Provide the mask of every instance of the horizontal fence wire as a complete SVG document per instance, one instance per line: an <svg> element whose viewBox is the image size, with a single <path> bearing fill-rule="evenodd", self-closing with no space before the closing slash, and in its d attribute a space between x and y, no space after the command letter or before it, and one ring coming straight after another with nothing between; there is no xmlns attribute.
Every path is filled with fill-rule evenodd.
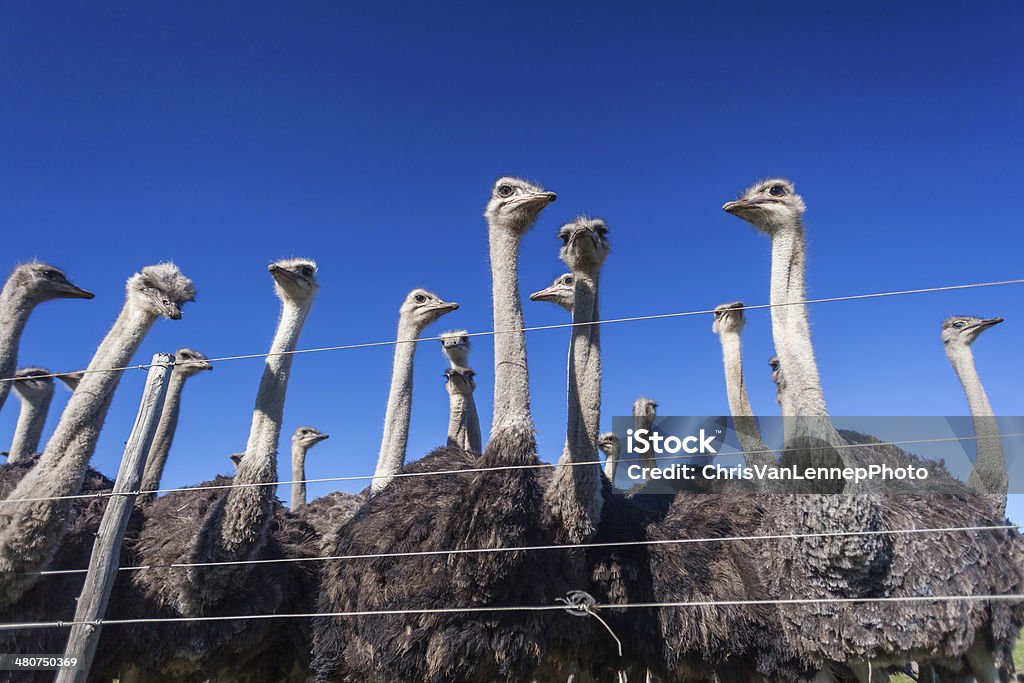
<svg viewBox="0 0 1024 683"><path fill-rule="evenodd" d="M155 569L170 569L221 566L240 566L322 561L341 561L394 558L469 555L481 554L647 546L658 546L728 542L793 540L807 538L840 537L854 537L861 536L993 531L1020 529L1020 524L927 528L762 534L733 536L598 542L587 543L437 550L299 557L207 562L153 564L119 567L117 571L141 571ZM37 575L48 576L86 573L87 569L27 571L21 575Z"/></svg>
<svg viewBox="0 0 1024 683"><path fill-rule="evenodd" d="M1024 284L1024 278L1018 279L891 291L809 299L798 301L749 305L734 310L757 310L788 306L881 298L888 297L1020 284ZM570 328L583 325L599 325L714 314L714 308L708 309L615 318L589 322L563 323L502 330L483 331L467 333L469 337L490 336L515 332L526 332ZM349 344L270 353L256 353L215 357L204 360L209 363L262 358L283 355L295 355L395 345L399 344L442 340L441 336ZM136 369L147 370L151 364L137 364L108 368L88 369L70 372L33 375L33 379L82 373L113 372ZM0 378L0 382L16 382L23 378L8 377Z"/></svg>
<svg viewBox="0 0 1024 683"><path fill-rule="evenodd" d="M88 621L50 621L15 623L0 623L0 630L22 630L46 628L61 628L79 625L103 626L140 624L185 623L220 621L243 621L273 619L300 619L409 615L498 613L505 612L552 612L557 611L574 612L573 606L555 605L473 607L422 608L312 613L291 613L181 617L163 617L116 619L100 619ZM715 601L680 601L589 605L589 610L606 611L633 609L698 608L746 606L822 604L864 604L967 601L1009 601L1024 600L1024 594L997 595L898 596L890 597L836 598L805 598Z"/></svg>
<svg viewBox="0 0 1024 683"><path fill-rule="evenodd" d="M323 483L349 481L366 481L376 479L380 475L350 475L346 476L245 483L216 484L160 489L146 489L118 492L107 490L61 496L33 497L0 500L0 506L13 504L101 498L204 491L225 489L288 485L295 483ZM401 472L388 476L396 478L422 477L565 467L573 467L604 464L603 459L572 462L556 463L539 462L534 464L436 470L417 472ZM996 435L941 437L937 438L814 446L801 446L799 450L804 451L910 445L1023 437L1023 432ZM715 457L733 457L776 453L773 449L718 453ZM657 461L702 458L708 458L708 454L670 454L657 456ZM642 458L619 458L618 464L644 462ZM912 464L923 467L935 462L929 460L919 460Z"/></svg>

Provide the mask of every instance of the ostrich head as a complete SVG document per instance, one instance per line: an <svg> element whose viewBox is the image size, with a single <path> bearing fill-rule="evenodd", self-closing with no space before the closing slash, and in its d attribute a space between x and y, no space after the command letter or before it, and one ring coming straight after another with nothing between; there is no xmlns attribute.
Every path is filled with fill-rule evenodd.
<svg viewBox="0 0 1024 683"><path fill-rule="evenodd" d="M776 395L776 399L777 403L781 404L781 392L785 389L786 385L780 362L777 356L774 356L768 361L771 369L771 379L777 388Z"/></svg>
<svg viewBox="0 0 1024 683"><path fill-rule="evenodd" d="M296 258L278 260L267 267L274 279L275 291L278 297L283 300L289 300L299 304L308 302L314 297L319 287L317 279L317 263L311 259Z"/></svg>
<svg viewBox="0 0 1024 683"><path fill-rule="evenodd" d="M232 462L237 469L245 455L245 451L241 452L238 452L230 454L229 457Z"/></svg>
<svg viewBox="0 0 1024 683"><path fill-rule="evenodd" d="M554 303L560 306L571 313L572 312L574 297L574 276L570 273L566 273L555 278L551 285L546 288L533 293L528 297L533 301L544 301Z"/></svg>
<svg viewBox="0 0 1024 683"><path fill-rule="evenodd" d="M726 203L723 208L726 212L744 219L760 230L770 235L783 228L798 228L805 208L802 198L796 194L794 186L789 180L781 178L772 178L758 182L743 192L737 200Z"/></svg>
<svg viewBox="0 0 1024 683"><path fill-rule="evenodd" d="M37 303L60 298L69 298L90 299L94 298L94 294L78 287L71 283L62 271L48 264L33 260L19 265L15 268L8 280L8 285L14 285L32 301Z"/></svg>
<svg viewBox="0 0 1024 683"><path fill-rule="evenodd" d="M184 276L173 263L161 263L155 265L144 267L127 281L126 289L129 300L143 310L155 316L162 316L174 320L182 319L181 307L187 302L194 301L195 290L191 280Z"/></svg>
<svg viewBox="0 0 1024 683"><path fill-rule="evenodd" d="M417 288L411 291L406 297L400 309L400 318L412 324L415 329L421 330L442 316L457 309L460 304L453 302L446 302L436 295L426 290Z"/></svg>
<svg viewBox="0 0 1024 683"><path fill-rule="evenodd" d="M731 303L723 304L716 306L713 310L714 319L712 330L715 334L726 333L732 333L737 334L741 333L745 325L745 320L743 310L745 305L741 302L737 301Z"/></svg>
<svg viewBox="0 0 1024 683"><path fill-rule="evenodd" d="M505 176L498 179L493 186L491 196L484 213L489 223L505 228L519 234L526 232L536 219L541 210L557 198L556 193L545 191L539 186L518 178Z"/></svg>
<svg viewBox="0 0 1024 683"><path fill-rule="evenodd" d="M201 353L188 348L181 348L176 351L175 356L175 371L186 377L190 377L202 371L213 371L213 365L207 361L207 357Z"/></svg>
<svg viewBox="0 0 1024 683"><path fill-rule="evenodd" d="M449 368L444 373L446 384L446 389L449 394L457 394L465 396L471 395L475 389L475 384L474 380L475 372L467 368Z"/></svg>
<svg viewBox="0 0 1024 683"><path fill-rule="evenodd" d="M613 432L607 432L599 435L597 444L599 448L606 457L617 457L620 452L620 441L617 435Z"/></svg>
<svg viewBox="0 0 1024 683"><path fill-rule="evenodd" d="M1002 317L984 319L973 316L952 316L943 321L941 336L943 343L947 349L961 348L970 346L984 330L1004 321Z"/></svg>
<svg viewBox="0 0 1024 683"><path fill-rule="evenodd" d="M641 396L634 401L633 408L633 412L635 428L646 428L653 424L655 418L658 405L653 399Z"/></svg>
<svg viewBox="0 0 1024 683"><path fill-rule="evenodd" d="M560 258L573 272L597 272L611 249L607 237L608 228L603 220L581 216L559 228L558 236L562 243L560 250Z"/></svg>
<svg viewBox="0 0 1024 683"><path fill-rule="evenodd" d="M81 370L59 374L56 377L61 380L69 390L74 391L84 376L85 372Z"/></svg>
<svg viewBox="0 0 1024 683"><path fill-rule="evenodd" d="M467 330L452 330L441 333L440 338L443 352L452 364L458 367L466 367L470 348L470 338Z"/></svg>
<svg viewBox="0 0 1024 683"><path fill-rule="evenodd" d="M12 384L14 391L30 403L42 400L53 393L54 385L52 373L48 369L37 367L27 367L18 370L15 374L16 381Z"/></svg>
<svg viewBox="0 0 1024 683"><path fill-rule="evenodd" d="M297 428L292 437L292 443L300 446L305 450L320 442L329 438L329 435L321 432L313 427L307 426L301 426Z"/></svg>

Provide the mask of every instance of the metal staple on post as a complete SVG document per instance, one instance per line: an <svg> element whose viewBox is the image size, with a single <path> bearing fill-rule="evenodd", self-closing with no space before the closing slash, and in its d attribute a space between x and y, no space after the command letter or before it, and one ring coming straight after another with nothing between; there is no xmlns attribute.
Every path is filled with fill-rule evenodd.
<svg viewBox="0 0 1024 683"><path fill-rule="evenodd" d="M136 419L125 448L113 491L100 524L75 616L75 624L71 629L65 651L65 658L76 658L78 665L74 668L61 668L55 679L56 683L86 683L101 632L100 626L118 570L122 541L142 475L145 463L166 395L167 380L174 362L173 355L159 353L153 356Z"/></svg>

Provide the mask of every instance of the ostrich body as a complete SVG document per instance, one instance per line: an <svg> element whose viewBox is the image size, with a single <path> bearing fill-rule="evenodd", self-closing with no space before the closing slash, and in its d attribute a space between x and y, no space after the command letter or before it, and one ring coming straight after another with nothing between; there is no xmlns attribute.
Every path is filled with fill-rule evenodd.
<svg viewBox="0 0 1024 683"><path fill-rule="evenodd" d="M109 369L123 367L128 363L157 318L161 316L176 320L181 318L181 306L194 298L194 286L171 263L145 267L127 281L125 303L116 321L96 351L78 388L69 399L54 433L34 466L5 499L10 502L0 508L0 603L14 603L39 576L25 573L45 568L61 543L71 505L68 499L12 503L27 498L52 498L78 494L113 395L123 371Z"/></svg>
<svg viewBox="0 0 1024 683"><path fill-rule="evenodd" d="M527 382L525 339L517 273L519 241L554 195L517 178L498 179L487 207L493 290L494 328L503 332L495 336L495 420L491 438L481 455L453 448L442 448L403 468L406 473L468 468L507 468L501 470L430 477L400 477L366 503L341 531L334 553L345 554L511 547L541 542L546 538L541 484L532 466L538 464ZM583 620L567 617L558 620L559 629L552 629L552 621L534 613L438 613L349 619L319 618L314 625L314 666L319 681L348 680L377 681L526 681L549 653L549 643L577 625L566 622ZM441 606L477 606L554 603L554 597L566 594L557 553L475 553L442 557L419 556L325 563L318 612Z"/></svg>
<svg viewBox="0 0 1024 683"><path fill-rule="evenodd" d="M209 563L302 557L316 553L312 528L282 508L270 483L277 481L277 450L294 350L317 291L316 264L310 260L297 258L281 260L268 266L282 309L258 388L247 445L234 478L220 477L212 483L236 485L226 489L172 492L143 506L141 527L128 545L139 562L155 565L151 571L133 573L111 600L116 614L132 617L157 614L168 618L225 614L258 614L309 610L315 570L304 563L207 566L184 568L167 567L174 563ZM176 680L206 680L212 670L219 676L237 675L237 670L259 671L270 680L281 680L301 669L309 645L302 645L304 624L295 619L276 623L253 621L241 630L227 622L190 622L159 624L153 628L120 630L106 646L111 655L103 670L135 681L164 677Z"/></svg>
<svg viewBox="0 0 1024 683"><path fill-rule="evenodd" d="M301 426L296 429L291 439L292 471L292 488L289 509L293 511L302 506L306 505L306 483L305 460L308 449L324 440L329 439L329 435L309 426Z"/></svg>
<svg viewBox="0 0 1024 683"><path fill-rule="evenodd" d="M871 666L895 666L913 660L956 670L967 660L972 673L981 680L1005 679L1013 670L1008 651L1024 617L1020 604L1000 602L988 605L973 601L850 604L827 602L834 598L1004 594L1018 592L1024 581L1021 538L1014 532L988 532L909 534L795 538L758 546L766 560L783 570L770 573L767 587L775 598L811 597L825 602L778 608L785 636L805 658L826 673L830 662L843 664L862 680L867 680ZM775 179L760 182L723 207L771 236L773 244L771 299L773 336L785 378L784 401L791 400L797 420L786 449L803 458L805 445L839 445L845 442L829 423L811 345L804 301L803 202L787 180ZM764 533L879 531L894 529L992 525L1000 522L979 496L871 495L855 492L842 495L801 495L772 497L764 525ZM844 449L844 461L856 461L871 449Z"/></svg>
<svg viewBox="0 0 1024 683"><path fill-rule="evenodd" d="M17 354L20 337L35 306L46 301L59 298L92 299L95 295L72 284L61 270L37 261L30 261L16 267L6 281L0 293L0 379L7 380L14 376L17 363ZM10 381L0 381L0 409L6 400L11 385Z"/></svg>
<svg viewBox="0 0 1024 683"><path fill-rule="evenodd" d="M942 328L942 339L946 353L963 387L973 419L977 438L975 464L968 480L968 486L975 492L987 494L998 516L1004 516L1008 489L1008 478L1005 458L993 410L977 372L971 347L973 343L983 331L1003 321L1003 318L982 319L970 316L954 316L944 321Z"/></svg>
<svg viewBox="0 0 1024 683"><path fill-rule="evenodd" d="M748 465L774 467L777 463L771 452L763 442L758 424L751 407L744 380L742 358L741 334L745 324L742 301L717 306L714 310L713 332L719 337L722 350L728 401L736 433Z"/></svg>
<svg viewBox="0 0 1024 683"><path fill-rule="evenodd" d="M445 387L450 399L449 424L447 438L447 445L479 453L482 449L482 440L479 419L473 395L475 390L474 373L468 366L468 355L470 348L469 334L464 330L457 330L441 334L441 341L443 352L451 365L445 373L446 381Z"/></svg>
<svg viewBox="0 0 1024 683"><path fill-rule="evenodd" d="M413 362L418 339L425 327L441 316L459 308L457 303L444 301L426 290L416 289L407 295L400 309L391 381L381 445L374 478L371 487L371 496L379 493L401 469L405 461L412 404L413 376Z"/></svg>
<svg viewBox="0 0 1024 683"><path fill-rule="evenodd" d="M601 267L610 249L606 236L608 229L603 220L580 217L560 228L559 236L563 243L560 253L561 260L571 269L574 283L571 335L568 368L568 400L566 446L546 490L545 499L548 510L554 521L554 528L565 533L556 533L556 541L560 543L581 543L592 537L597 529L603 504L601 471L596 462L585 466L579 463L596 460L600 422L601 378L600 325L590 324L599 319L599 276Z"/></svg>
<svg viewBox="0 0 1024 683"><path fill-rule="evenodd" d="M54 383L50 371L44 368L30 367L18 370L15 375L18 379L14 386L14 390L21 403L15 434L8 456L8 464L14 464L25 461L33 456L37 451L54 391Z"/></svg>
<svg viewBox="0 0 1024 683"><path fill-rule="evenodd" d="M181 394L186 380L202 371L211 371L213 367L203 354L187 348L182 348L175 353L175 362L168 384L165 400L149 451L140 485L140 490L152 492L141 496L137 500L144 502L156 496L155 492L159 487L163 472L176 430L180 411Z"/></svg>

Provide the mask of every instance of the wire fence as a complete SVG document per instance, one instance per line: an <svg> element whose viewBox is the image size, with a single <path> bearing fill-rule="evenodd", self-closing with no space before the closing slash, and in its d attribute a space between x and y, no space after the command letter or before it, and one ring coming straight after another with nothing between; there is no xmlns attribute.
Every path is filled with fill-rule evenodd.
<svg viewBox="0 0 1024 683"><path fill-rule="evenodd" d="M1006 280L860 294L802 300L798 301L749 305L734 310L758 310L789 306L859 300L1000 286L1024 284L1024 278ZM605 319L600 321L543 325L505 330L493 330L466 333L471 337L489 336L517 332L526 332L570 328L582 325L598 325L708 315L715 313L713 309L706 309ZM441 340L441 335L411 339L392 340L339 345L270 353L270 352L223 356L204 359L209 363L262 358L273 356L306 354L383 346ZM136 364L123 366L33 375L35 379L81 373L114 372L137 369L148 371L150 364ZM0 382L17 382L21 377L0 378Z"/></svg>

